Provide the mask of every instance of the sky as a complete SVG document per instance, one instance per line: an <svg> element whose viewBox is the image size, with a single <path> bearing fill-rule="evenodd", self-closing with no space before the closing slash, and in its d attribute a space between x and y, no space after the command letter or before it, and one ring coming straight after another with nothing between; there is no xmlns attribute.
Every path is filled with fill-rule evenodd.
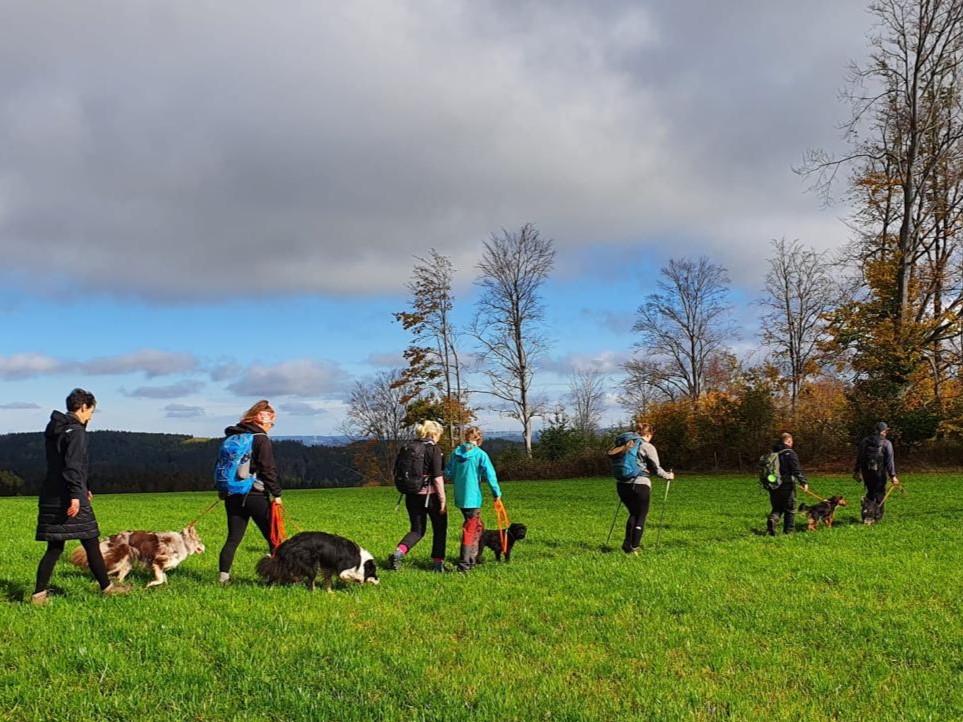
<svg viewBox="0 0 963 722"><path fill-rule="evenodd" d="M738 352L758 354L758 305L772 239L786 236L823 251L846 242L845 206L825 207L793 171L808 148L839 149L847 107L838 99L849 63L864 58L871 19L860 0L617 1L441 0L326 2L101 1L0 2L0 433L40 430L74 385L94 391L99 405L92 427L215 436L256 400L267 397L279 408L278 435L338 434L352 384L399 365L409 337L391 317L407 305L406 284L414 259L433 249L454 259L457 322L468 324L479 289L473 284L484 239L531 222L556 245L556 268L544 287L545 330L553 342L534 383L550 400L564 398L572 368L598 368L615 388L621 363L634 354L633 315L669 258L705 256L730 270ZM483 409L480 419L488 429L514 429L518 423ZM606 420L622 416L613 390Z"/></svg>

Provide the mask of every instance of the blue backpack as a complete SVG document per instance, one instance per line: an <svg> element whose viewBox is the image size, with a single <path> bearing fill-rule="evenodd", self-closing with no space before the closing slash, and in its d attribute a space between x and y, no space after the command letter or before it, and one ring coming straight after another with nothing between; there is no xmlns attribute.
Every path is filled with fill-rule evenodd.
<svg viewBox="0 0 963 722"><path fill-rule="evenodd" d="M632 432L626 432L618 436L615 440L615 446L607 452L610 459L612 474L616 480L622 482L631 480L643 474L644 469L640 466L639 459L642 439L639 435Z"/></svg>
<svg viewBox="0 0 963 722"><path fill-rule="evenodd" d="M256 479L256 475L251 473L250 468L255 433L242 433L229 436L221 443L217 462L214 471L214 485L216 490L227 495L246 494L251 490Z"/></svg>

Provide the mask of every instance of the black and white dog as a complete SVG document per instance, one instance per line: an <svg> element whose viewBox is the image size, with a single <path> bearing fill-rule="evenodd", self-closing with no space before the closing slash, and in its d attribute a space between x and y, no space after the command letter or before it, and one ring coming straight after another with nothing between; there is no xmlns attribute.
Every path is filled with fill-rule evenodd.
<svg viewBox="0 0 963 722"><path fill-rule="evenodd" d="M352 541L342 537L322 532L301 532L282 543L272 556L262 558L257 564L256 573L269 584L304 582L310 590L314 591L316 577L321 574L324 587L330 593L332 577L336 576L345 581L379 584L375 563L371 554Z"/></svg>

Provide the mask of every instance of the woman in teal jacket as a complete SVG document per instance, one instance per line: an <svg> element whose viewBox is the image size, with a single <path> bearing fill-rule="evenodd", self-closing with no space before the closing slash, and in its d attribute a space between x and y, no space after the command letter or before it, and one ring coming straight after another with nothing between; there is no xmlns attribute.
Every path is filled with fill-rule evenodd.
<svg viewBox="0 0 963 722"><path fill-rule="evenodd" d="M458 572L468 572L474 564L478 553L479 542L484 528L480 513L483 500L481 486L482 479L489 484L495 499L500 499L501 493L495 470L487 453L480 448L483 438L481 431L476 427L469 427L465 433L466 442L460 445L452 452L446 467L446 475L454 484L455 504L462 512L464 519L462 530L461 556L458 565Z"/></svg>

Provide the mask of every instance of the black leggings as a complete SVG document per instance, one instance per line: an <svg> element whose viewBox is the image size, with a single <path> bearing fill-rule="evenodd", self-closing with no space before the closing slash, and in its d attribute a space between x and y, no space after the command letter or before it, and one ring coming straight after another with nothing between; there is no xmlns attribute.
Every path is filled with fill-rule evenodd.
<svg viewBox="0 0 963 722"><path fill-rule="evenodd" d="M225 500L225 507L227 516L228 536L219 556L219 570L223 573L229 573L232 566L236 551L244 537L249 520L253 520L268 543L269 549L273 553L270 541L270 502L265 494L251 492L245 495L237 494L228 496Z"/></svg>
<svg viewBox="0 0 963 722"><path fill-rule="evenodd" d="M65 541L48 541L46 550L38 566L36 578L35 594L46 590L55 565L65 549ZM100 550L99 539L95 538L79 540L86 553L90 570L102 589L107 588L111 583L108 576L105 562Z"/></svg>
<svg viewBox="0 0 963 722"><path fill-rule="evenodd" d="M620 499L629 511L629 516L626 523L623 550L628 551L638 548L641 544L646 519L650 504L651 490L650 485L639 483L617 483L617 491Z"/></svg>
<svg viewBox="0 0 963 722"><path fill-rule="evenodd" d="M430 518L433 534L431 555L433 560L444 560L446 552L447 526L447 511L442 514L439 494L405 494L405 505L410 519L410 530L399 543L399 547L403 545L410 551L423 537L426 532L427 523Z"/></svg>

